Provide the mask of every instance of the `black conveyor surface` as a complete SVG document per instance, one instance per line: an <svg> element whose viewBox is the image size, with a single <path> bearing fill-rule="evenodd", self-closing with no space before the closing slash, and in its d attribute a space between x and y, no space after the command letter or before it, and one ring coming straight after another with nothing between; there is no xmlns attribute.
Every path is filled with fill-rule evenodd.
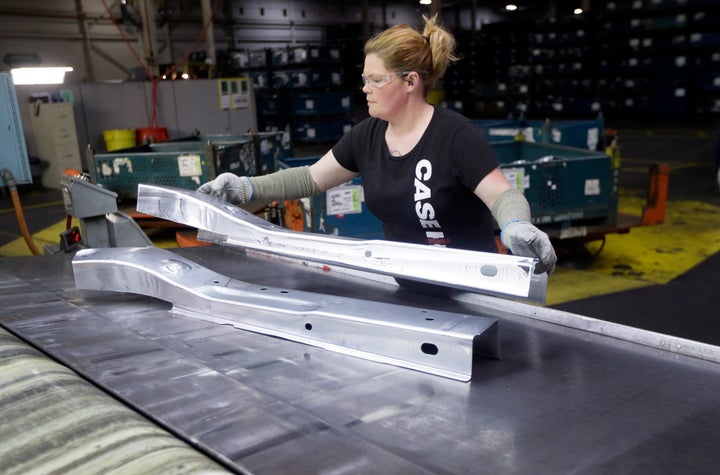
<svg viewBox="0 0 720 475"><path fill-rule="evenodd" d="M219 459L256 474L380 473L385 474L457 473L532 474L716 473L720 462L720 365L531 319L499 319L503 360L476 359L470 384L334 353L292 342L168 313L169 303L140 296L75 290L69 255L0 258L0 325L92 380L166 428ZM212 246L175 251L232 278L261 284L468 313L480 314L471 303L411 294L390 286L245 255L240 251Z"/></svg>

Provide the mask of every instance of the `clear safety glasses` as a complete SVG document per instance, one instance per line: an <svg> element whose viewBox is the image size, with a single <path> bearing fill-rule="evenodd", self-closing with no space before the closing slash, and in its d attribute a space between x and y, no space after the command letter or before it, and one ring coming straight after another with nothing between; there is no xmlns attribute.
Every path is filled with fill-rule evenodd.
<svg viewBox="0 0 720 475"><path fill-rule="evenodd" d="M362 74L361 76L363 85L369 85L373 89L379 89L383 87L391 82L396 78L400 78L408 75L413 71L402 71L400 72L391 73L385 74L372 74L368 75Z"/></svg>

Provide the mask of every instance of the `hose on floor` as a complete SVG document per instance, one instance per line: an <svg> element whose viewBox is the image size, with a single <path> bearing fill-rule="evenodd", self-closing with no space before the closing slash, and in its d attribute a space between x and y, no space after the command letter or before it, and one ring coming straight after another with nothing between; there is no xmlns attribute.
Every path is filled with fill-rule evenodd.
<svg viewBox="0 0 720 475"><path fill-rule="evenodd" d="M5 168L5 169L0 170L0 175L5 182L10 192L14 210L23 237L29 249L33 255L40 255L41 253L36 246L28 229L25 220L15 180L10 170Z"/></svg>

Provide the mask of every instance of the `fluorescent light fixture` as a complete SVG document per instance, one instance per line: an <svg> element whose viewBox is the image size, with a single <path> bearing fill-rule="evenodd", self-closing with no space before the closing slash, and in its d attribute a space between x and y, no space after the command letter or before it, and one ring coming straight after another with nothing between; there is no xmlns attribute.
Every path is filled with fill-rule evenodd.
<svg viewBox="0 0 720 475"><path fill-rule="evenodd" d="M518 9L517 5L513 4L508 4L505 6L505 10L510 11L515 11Z"/></svg>
<svg viewBox="0 0 720 475"><path fill-rule="evenodd" d="M583 12L582 8L575 8L573 12L576 15L581 15Z"/></svg>
<svg viewBox="0 0 720 475"><path fill-rule="evenodd" d="M15 68L11 70L13 81L15 85L42 84L62 84L64 81L65 73L69 71L73 71L73 67L29 67L25 68Z"/></svg>
<svg viewBox="0 0 720 475"><path fill-rule="evenodd" d="M432 4L432 0L420 0L419 3L423 5L428 5Z"/></svg>

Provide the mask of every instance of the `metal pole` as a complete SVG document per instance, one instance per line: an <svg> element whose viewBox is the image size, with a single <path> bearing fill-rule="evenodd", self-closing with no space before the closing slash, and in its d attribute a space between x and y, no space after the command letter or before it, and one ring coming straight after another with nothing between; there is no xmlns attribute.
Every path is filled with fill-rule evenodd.
<svg viewBox="0 0 720 475"><path fill-rule="evenodd" d="M153 77L157 77L159 74L156 31L155 10L155 4L154 0L140 0L139 2L142 25L142 39L145 58L148 68L151 72Z"/></svg>
<svg viewBox="0 0 720 475"><path fill-rule="evenodd" d="M75 2L77 15L77 19L83 45L83 55L85 64L86 74L85 81L90 82L95 82L95 77L94 68L90 51L90 39L88 35L86 22L87 20L85 12L83 11L82 0L76 0Z"/></svg>
<svg viewBox="0 0 720 475"><path fill-rule="evenodd" d="M202 0L201 5L202 5L203 25L208 24L205 40L206 60L210 67L214 70L216 63L214 31L212 16L212 9L211 0Z"/></svg>

